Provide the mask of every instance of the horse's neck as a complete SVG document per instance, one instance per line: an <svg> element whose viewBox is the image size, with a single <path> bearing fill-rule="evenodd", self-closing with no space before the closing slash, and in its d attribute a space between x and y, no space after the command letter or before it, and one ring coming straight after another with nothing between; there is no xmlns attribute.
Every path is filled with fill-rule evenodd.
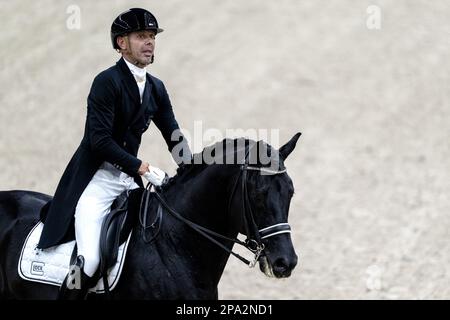
<svg viewBox="0 0 450 320"><path fill-rule="evenodd" d="M228 203L230 195L230 186L235 176L236 171L209 168L210 172L202 172L179 188L173 188L167 192L168 203L184 217L200 225L213 231L232 238L237 236L239 229L238 223L228 210ZM217 284L223 272L229 253L173 217L170 217L171 222L166 222L165 227L171 230L168 241L175 245L177 253L184 255L185 261L190 264L195 276L199 276L204 280L205 274L201 275L198 271L202 270L209 274L210 280ZM231 250L233 242L217 239Z"/></svg>
<svg viewBox="0 0 450 320"><path fill-rule="evenodd" d="M230 199L230 186L236 178L237 171L230 167L224 166L208 167L195 177L176 188L175 186L167 192L168 201L175 206L177 211L184 217L217 232L232 234L236 235L238 231L238 227L234 218L228 210L228 203Z"/></svg>

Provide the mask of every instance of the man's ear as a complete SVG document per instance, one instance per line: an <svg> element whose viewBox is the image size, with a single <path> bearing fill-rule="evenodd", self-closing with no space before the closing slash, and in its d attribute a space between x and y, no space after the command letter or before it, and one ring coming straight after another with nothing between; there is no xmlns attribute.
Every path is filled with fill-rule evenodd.
<svg viewBox="0 0 450 320"><path fill-rule="evenodd" d="M125 50L127 49L127 45L128 45L126 40L126 36L118 36L116 39L116 41L120 49L121 50Z"/></svg>

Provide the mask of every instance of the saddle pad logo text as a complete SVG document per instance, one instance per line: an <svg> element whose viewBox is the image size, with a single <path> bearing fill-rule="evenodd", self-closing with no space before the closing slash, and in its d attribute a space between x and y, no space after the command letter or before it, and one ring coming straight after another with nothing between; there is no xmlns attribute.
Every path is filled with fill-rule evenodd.
<svg viewBox="0 0 450 320"><path fill-rule="evenodd" d="M33 261L31 265L31 274L35 275L39 275L40 276L44 275L44 271L43 269L45 265L45 264L41 262Z"/></svg>

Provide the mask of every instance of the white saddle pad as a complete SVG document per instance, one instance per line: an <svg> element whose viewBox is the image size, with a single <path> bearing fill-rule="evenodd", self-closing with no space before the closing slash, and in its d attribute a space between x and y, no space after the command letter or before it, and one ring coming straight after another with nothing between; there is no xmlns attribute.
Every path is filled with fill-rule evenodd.
<svg viewBox="0 0 450 320"><path fill-rule="evenodd" d="M30 232L23 246L18 265L18 270L20 277L26 280L48 284L57 286L61 285L69 270L70 260L75 244L75 240L70 242L53 247L44 250L36 249L43 227L43 223L39 221ZM131 236L131 231L127 241L119 247L117 262L109 271L108 277L109 289L113 290L118 283L122 270L129 241ZM90 292L101 293L105 292L102 279L100 279L95 287L90 289Z"/></svg>

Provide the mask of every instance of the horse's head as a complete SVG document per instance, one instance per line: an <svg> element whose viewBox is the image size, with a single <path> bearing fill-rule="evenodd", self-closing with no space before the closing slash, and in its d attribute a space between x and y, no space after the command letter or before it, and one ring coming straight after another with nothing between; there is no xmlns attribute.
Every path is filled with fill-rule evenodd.
<svg viewBox="0 0 450 320"><path fill-rule="evenodd" d="M242 196L248 204L243 225L241 232L262 245L264 249L259 259L260 269L268 276L273 276L278 278L289 277L292 271L295 267L298 259L293 247L290 234L290 227L288 223L288 217L290 202L294 192L294 187L291 179L288 175L284 166L284 161L293 150L300 135L298 132L293 138L278 150L271 148L272 155L276 153L278 164L275 170L257 165L253 166L249 165L244 175L246 187L243 186Z"/></svg>
<svg viewBox="0 0 450 320"><path fill-rule="evenodd" d="M235 139L226 139L207 148L193 157L194 163L179 168L175 177L170 179L163 189L170 190L171 185L192 183L189 188L185 188L187 194L192 193L200 204L199 195L207 184L208 197L203 198L203 203L210 203L212 208L225 208L221 200L226 201L226 215L216 215L206 214L201 210L186 210L186 216L200 222L201 226L178 217L208 239L251 266L259 260L261 270L268 276L274 276L278 278L289 277L297 262L297 256L294 250L290 235L290 227L288 223L288 217L290 202L294 192L294 187L291 179L287 174L284 162L295 147L301 134L297 133L284 145L278 151L263 141L255 141L243 138ZM214 239L216 237L229 240L244 246L255 253L255 259L251 262L240 256ZM247 240L243 242L237 239L233 238L238 231L247 236ZM200 161L196 164L197 157L206 163Z"/></svg>

